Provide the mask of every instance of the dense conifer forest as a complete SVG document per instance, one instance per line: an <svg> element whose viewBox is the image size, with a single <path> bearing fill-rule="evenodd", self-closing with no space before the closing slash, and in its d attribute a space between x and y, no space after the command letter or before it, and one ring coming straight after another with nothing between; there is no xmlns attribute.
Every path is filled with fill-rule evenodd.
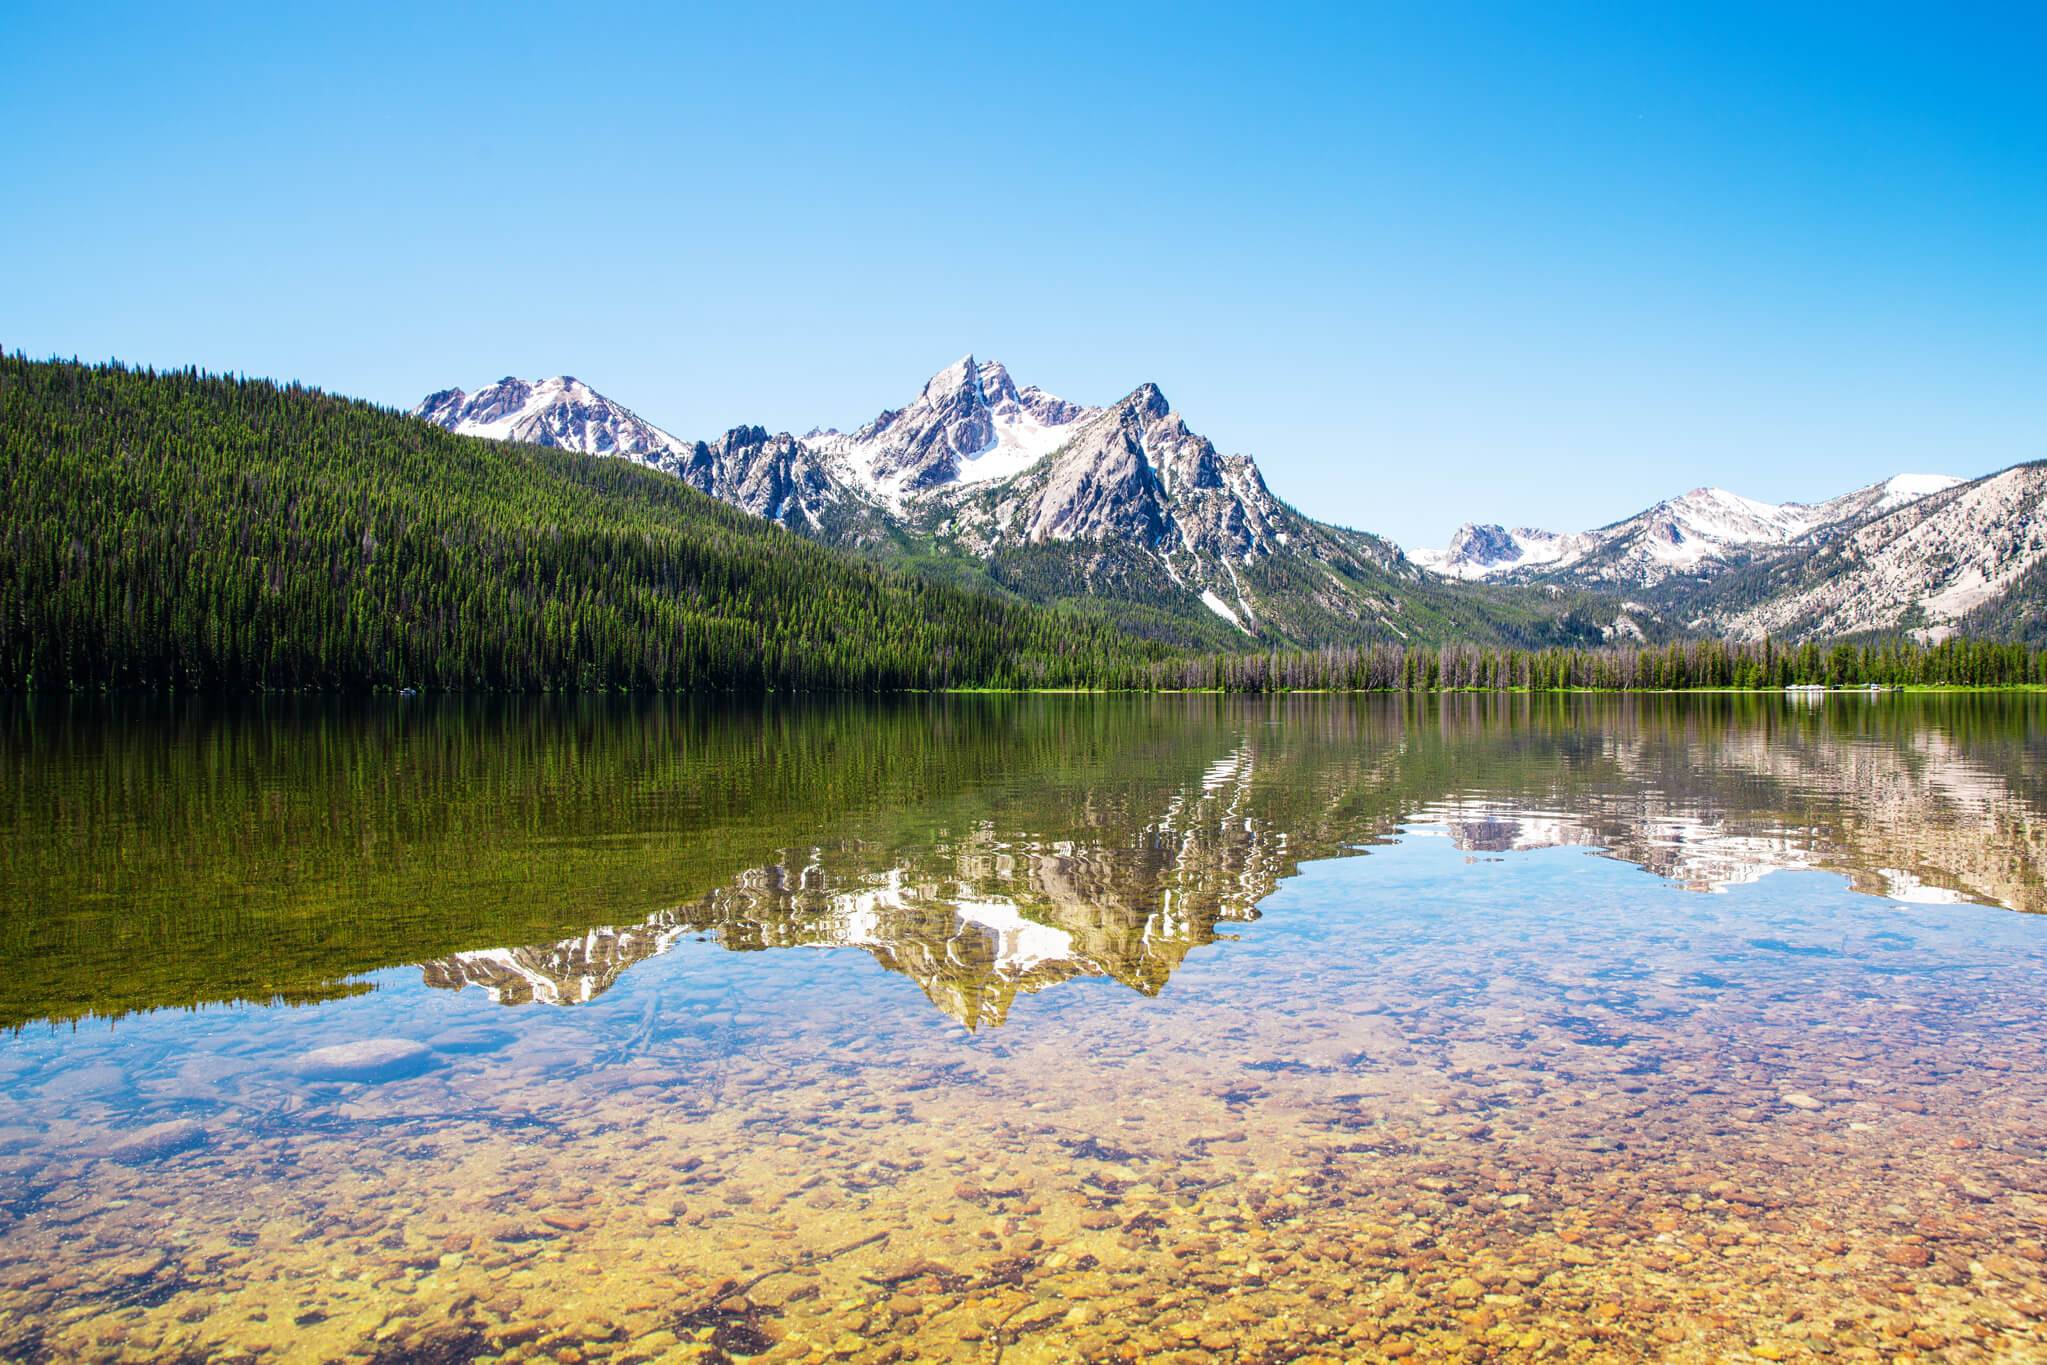
<svg viewBox="0 0 2047 1365"><path fill-rule="evenodd" d="M162 688L330 689L334 688L732 690L1104 685L1127 678L1125 667L1166 652L1094 621L941 585L854 561L708 498L672 477L631 463L456 436L391 411L302 388L187 371L168 372L0 357L0 479L8 514L0 550L0 686L46 690Z"/></svg>

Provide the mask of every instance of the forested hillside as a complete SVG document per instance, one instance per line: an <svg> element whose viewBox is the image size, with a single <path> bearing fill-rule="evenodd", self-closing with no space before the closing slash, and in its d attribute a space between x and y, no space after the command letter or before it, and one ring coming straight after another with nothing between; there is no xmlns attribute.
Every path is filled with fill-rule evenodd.
<svg viewBox="0 0 2047 1365"><path fill-rule="evenodd" d="M457 436L392 412L303 388L183 371L167 373L0 356L0 479L8 514L0 539L0 687L111 688L763 689L1093 684L1163 652L1099 623L860 564L705 496L668 475L622 461Z"/></svg>

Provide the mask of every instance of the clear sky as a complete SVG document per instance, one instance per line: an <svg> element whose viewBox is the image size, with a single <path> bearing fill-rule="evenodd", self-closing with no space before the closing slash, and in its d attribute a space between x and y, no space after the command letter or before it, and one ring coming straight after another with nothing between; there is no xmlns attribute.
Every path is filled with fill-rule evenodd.
<svg viewBox="0 0 2047 1365"><path fill-rule="evenodd" d="M1220 448L1256 454L1276 492L1311 514L1433 545L1466 519L1579 529L1705 482L1772 500L1821 497L1907 469L1976 475L2047 451L2047 5L1375 4L1059 9L1049 5L509 7L0 5L0 346L291 378L401 406L436 388L569 372L679 434L854 424L912 396L926 376L969 349L1064 397L1103 403L1150 379Z"/></svg>

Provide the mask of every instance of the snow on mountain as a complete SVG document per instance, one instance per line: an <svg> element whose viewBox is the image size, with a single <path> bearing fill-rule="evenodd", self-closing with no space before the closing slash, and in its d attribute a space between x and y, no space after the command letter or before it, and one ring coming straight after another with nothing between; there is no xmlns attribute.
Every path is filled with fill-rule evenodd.
<svg viewBox="0 0 2047 1365"><path fill-rule="evenodd" d="M956 528L981 549L999 545L1124 539L1167 556L1192 550L1244 559L1270 554L1287 543L1289 512L1271 494L1250 457L1220 455L1209 441L1192 431L1155 385L1145 384L1108 408L1090 410L1064 428L1068 438L1050 455L989 491L980 508L964 507Z"/></svg>
<svg viewBox="0 0 2047 1365"><path fill-rule="evenodd" d="M903 408L886 411L850 435L826 429L806 439L836 460L853 480L893 505L905 497L944 484L981 482L1015 477L1054 451L1070 437L1076 425L1095 412L1031 387L1019 389L1001 362L979 363L969 354L932 377L917 397Z"/></svg>
<svg viewBox="0 0 2047 1365"><path fill-rule="evenodd" d="M786 524L795 513L815 526L823 504L842 502L841 492L899 513L917 495L945 485L993 482L1013 478L1057 449L1094 410L1068 402L1035 387L1018 388L1001 362L978 363L970 354L932 377L912 403L883 414L850 435L822 428L800 439L754 427L738 427L713 441L681 440L569 376L533 381L510 377L472 394L456 388L429 395L412 414L460 434L622 457L676 472L707 493Z"/></svg>
<svg viewBox="0 0 2047 1365"><path fill-rule="evenodd" d="M1562 534L1528 527L1508 529L1496 524L1466 524L1460 527L1443 550L1419 549L1409 552L1413 562L1449 577L1468 579L1485 578L1517 570L1559 566L1580 558L1596 544L1589 533Z"/></svg>
<svg viewBox="0 0 2047 1365"><path fill-rule="evenodd" d="M1900 474L1880 483L1856 490L1815 506L1811 509L1820 528L1842 526L1866 516L1889 512L1919 499L1961 484L1963 480L1953 476L1938 474Z"/></svg>
<svg viewBox="0 0 2047 1365"><path fill-rule="evenodd" d="M1250 456L1221 454L1149 383L1108 407L1087 407L1017 383L1002 364L967 355L932 376L913 399L849 433L818 429L802 438L741 425L712 440L682 440L568 375L532 381L509 377L473 393L453 388L427 397L414 414L454 432L633 460L672 473L709 495L828 543L883 547L899 540L966 553L994 566L1025 559L1048 597L1103 594L1218 621L1247 634L1296 638L1380 627L1404 639L1404 601L1422 577L1385 541L1310 520L1274 498ZM2039 468L2027 466L1962 488L1949 475L1903 474L1820 503L1774 504L1701 487L1601 529L1571 533L1467 523L1441 551L1415 551L1412 562L1447 577L1683 590L1692 626L1738 634L1817 634L1905 626L1938 636L1974 608L1996 602L2041 559ZM1780 576L1716 616L1711 593L1692 582L1744 565ZM1623 613L1607 634L1639 635L1642 627ZM1052 545L1072 552L1045 560Z"/></svg>
<svg viewBox="0 0 2047 1365"><path fill-rule="evenodd" d="M1829 636L1908 627L1927 639L1944 639L1969 612L1997 602L2047 558L2047 464L2028 464L1930 494L1909 496L1916 483L1894 491L1905 500L1821 542L1804 558L1771 571L1770 591L1751 605L1708 615L1698 625L1747 639L1773 635Z"/></svg>
<svg viewBox="0 0 2047 1365"><path fill-rule="evenodd" d="M821 526L830 509L859 501L897 521L939 521L984 555L1006 546L1072 541L1128 541L1156 554L1170 570L1186 555L1221 557L1214 586L1244 620L1255 614L1229 585L1237 565L1282 550L1301 533L1300 518L1272 496L1250 456L1222 456L1148 383L1108 408L1081 407L1035 387L1018 387L1003 364L967 355L934 375L911 402L848 434L822 429L802 438L741 426L712 441L683 441L569 377L530 382L511 378L471 395L455 388L428 397L414 413L455 432L628 457L673 472L707 493L785 524Z"/></svg>
<svg viewBox="0 0 2047 1365"><path fill-rule="evenodd" d="M1465 524L1443 550L1415 550L1413 561L1446 576L1469 579L1498 577L1525 571L1536 575L1568 571L1572 577L1597 582L1650 585L1675 575L1711 573L1760 553L1788 547L1957 485L1961 481L1946 475L1903 474L1817 504L1772 504L1713 487L1696 489L1603 528L1565 535L1536 529Z"/></svg>
<svg viewBox="0 0 2047 1365"><path fill-rule="evenodd" d="M458 434L554 447L595 455L623 457L652 465L681 452L687 444L610 400L573 377L567 375L536 381L508 377L471 395L458 388L431 394L414 409L412 414Z"/></svg>

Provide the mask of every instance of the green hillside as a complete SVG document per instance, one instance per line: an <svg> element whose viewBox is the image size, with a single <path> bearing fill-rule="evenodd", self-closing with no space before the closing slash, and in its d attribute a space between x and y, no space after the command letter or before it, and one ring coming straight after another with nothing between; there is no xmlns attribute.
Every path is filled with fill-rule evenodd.
<svg viewBox="0 0 2047 1365"><path fill-rule="evenodd" d="M0 355L0 481L9 515L0 537L0 687L49 689L126 688L744 689L1092 684L1165 651L1090 620L855 562L629 462L459 437L387 410L303 388L203 374L33 361Z"/></svg>

